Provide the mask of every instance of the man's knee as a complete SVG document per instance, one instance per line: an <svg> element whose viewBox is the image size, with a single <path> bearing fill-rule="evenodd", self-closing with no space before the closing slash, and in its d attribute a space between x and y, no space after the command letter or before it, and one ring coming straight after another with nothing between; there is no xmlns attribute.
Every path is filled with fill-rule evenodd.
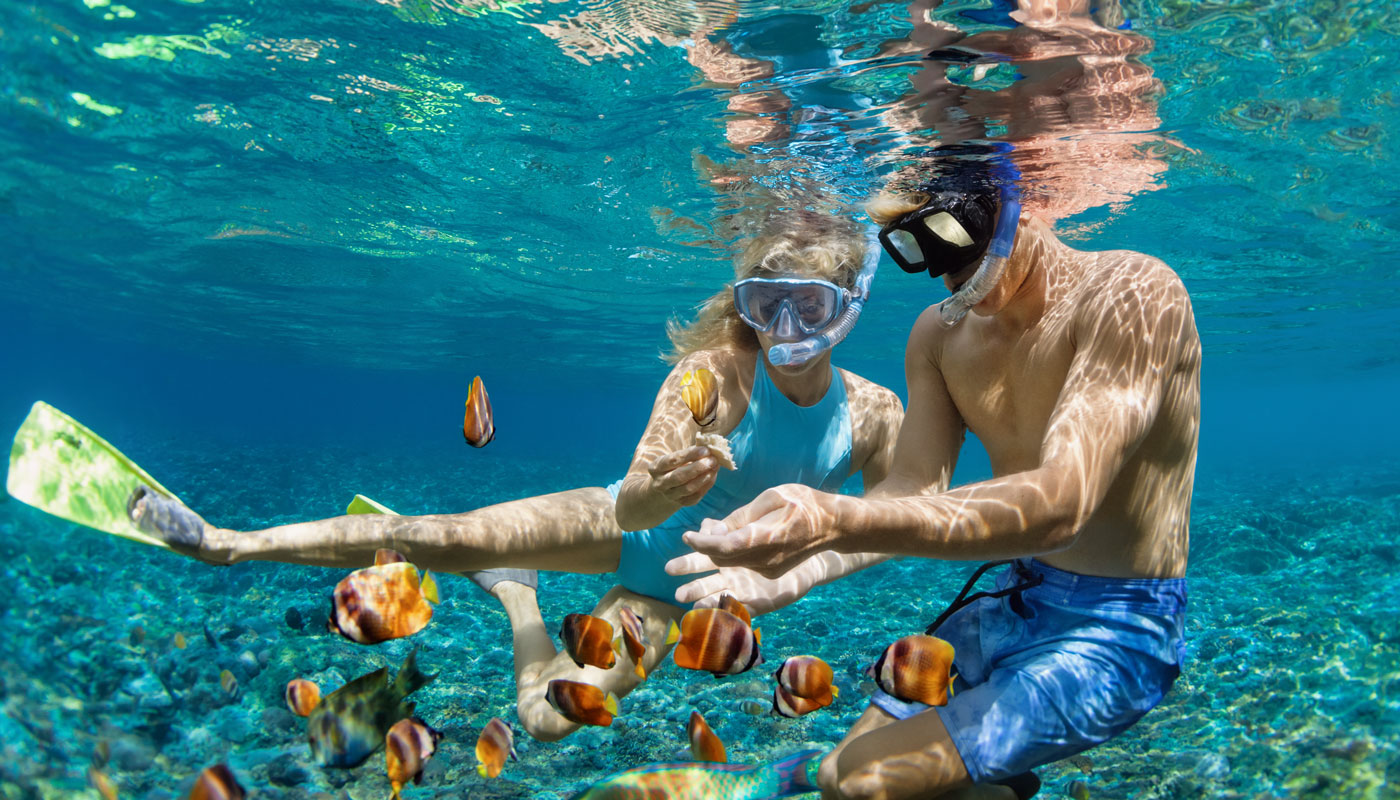
<svg viewBox="0 0 1400 800"><path fill-rule="evenodd" d="M577 723L570 722L551 707L542 694L532 695L522 694L517 703L517 714L522 726L531 737L542 742L554 742L562 739L580 727Z"/></svg>

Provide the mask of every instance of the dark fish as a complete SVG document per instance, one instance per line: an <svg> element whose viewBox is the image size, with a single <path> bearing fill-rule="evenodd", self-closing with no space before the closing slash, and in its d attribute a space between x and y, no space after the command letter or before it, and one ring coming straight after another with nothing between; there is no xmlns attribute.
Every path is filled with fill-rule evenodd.
<svg viewBox="0 0 1400 800"><path fill-rule="evenodd" d="M493 778L499 775L504 768L507 757L519 760L513 742L513 730L499 718L492 718L484 728L477 741L475 752L478 762L477 771L482 777Z"/></svg>
<svg viewBox="0 0 1400 800"><path fill-rule="evenodd" d="M591 615L574 613L566 615L561 625L560 637L569 656L580 667L587 665L603 669L611 669L616 662L617 646L614 642L613 627L608 621Z"/></svg>
<svg viewBox="0 0 1400 800"><path fill-rule="evenodd" d="M590 684L564 680L551 680L547 686L546 699L555 710L570 721L584 725L608 726L619 712L618 701L616 696Z"/></svg>
<svg viewBox="0 0 1400 800"><path fill-rule="evenodd" d="M433 610L429 602L438 600L436 584L430 573L425 572L421 582L416 567L408 562L391 562L354 571L338 583L333 594L333 612L328 622L328 629L360 644L371 644L412 635L425 627L432 617Z"/></svg>
<svg viewBox="0 0 1400 800"><path fill-rule="evenodd" d="M395 722L412 716L415 705L405 699L436 676L424 675L416 666L416 650L408 655L394 681L389 681L386 667L359 677L324 698L308 718L308 737L314 759L322 766L351 767L359 765L384 743L385 734Z"/></svg>
<svg viewBox="0 0 1400 800"><path fill-rule="evenodd" d="M421 785L423 768L434 753L442 733L431 728L415 717L396 722L385 735L386 771L391 784L393 800L399 800L402 789L410 780Z"/></svg>
<svg viewBox="0 0 1400 800"><path fill-rule="evenodd" d="M629 606L620 606L619 614L621 632L619 636L621 643L634 662L636 674L642 678L646 678L646 671L643 663L646 649L650 643L645 633L644 622Z"/></svg>
<svg viewBox="0 0 1400 800"><path fill-rule="evenodd" d="M204 769L198 777L187 800L244 800L245 791L227 765L223 763Z"/></svg>
<svg viewBox="0 0 1400 800"><path fill-rule="evenodd" d="M285 611L284 620L287 626L291 629L299 631L304 629L305 625L305 619L299 610L295 607L290 607Z"/></svg>
<svg viewBox="0 0 1400 800"><path fill-rule="evenodd" d="M705 721L702 715L697 711L692 711L687 726L687 734L692 755L698 761L721 763L727 762L727 755L726 750L722 742Z"/></svg>
<svg viewBox="0 0 1400 800"><path fill-rule="evenodd" d="M136 625L130 630L129 637L129 644L133 647L140 646L144 641L146 637L146 632L142 626Z"/></svg>
<svg viewBox="0 0 1400 800"><path fill-rule="evenodd" d="M922 634L903 637L892 644L885 650L872 668L872 677L884 692L902 700L917 702L933 706L946 705L948 698L954 650L951 644L939 638Z"/></svg>
<svg viewBox="0 0 1400 800"><path fill-rule="evenodd" d="M467 443L474 447L483 447L494 439L495 433L492 410L489 398L480 377L476 376L471 384L467 400L463 428L464 437Z"/></svg>
<svg viewBox="0 0 1400 800"><path fill-rule="evenodd" d="M676 642L674 660L680 667L710 672L717 676L742 673L762 661L759 650L761 639L759 630L750 628L741 617L720 608L692 609L685 614L678 627L673 621L667 642Z"/></svg>
<svg viewBox="0 0 1400 800"><path fill-rule="evenodd" d="M781 686L793 695L817 702L821 708L831 704L839 691L833 684L834 675L830 666L817 656L795 656L786 659L775 673L775 677Z"/></svg>

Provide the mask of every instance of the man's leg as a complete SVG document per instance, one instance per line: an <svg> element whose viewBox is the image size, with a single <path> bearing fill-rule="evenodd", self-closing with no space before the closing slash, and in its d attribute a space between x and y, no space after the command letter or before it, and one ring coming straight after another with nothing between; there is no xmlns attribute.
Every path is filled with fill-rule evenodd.
<svg viewBox="0 0 1400 800"><path fill-rule="evenodd" d="M895 800L899 798L961 800L1015 800L1016 794L1006 787L995 785L973 785L946 729L936 713L924 712L901 721L877 706L871 705L835 749L823 760L818 779L826 798Z"/></svg>
<svg viewBox="0 0 1400 800"><path fill-rule="evenodd" d="M361 514L279 526L259 531L243 532L215 528L206 524L190 543L182 530L179 550L210 563L230 563L249 560L354 568L371 565L377 548L397 549L418 567L443 572L472 571L495 567L515 567L583 573L607 572L616 566L616 542L623 535L614 518L612 497L602 487L589 487L502 503L459 514L416 516ZM198 518L182 506L183 514L164 514L156 498L132 503L131 516L138 526L159 535L167 517L179 523L184 516Z"/></svg>
<svg viewBox="0 0 1400 800"><path fill-rule="evenodd" d="M578 667L564 651L556 652L553 640L548 635L532 589L515 582L500 582L490 592L502 601L511 622L514 640L518 714L522 727L539 741L557 741L582 726L566 719L550 706L545 696L550 681L560 679L592 684L622 698L645 680L637 675L631 658L624 652L611 669L604 670L590 666ZM621 633L620 608L626 605L642 618L646 634L650 643L642 659L648 676L670 652L671 646L664 643L671 621L678 621L683 612L676 606L630 592L621 587L615 587L598 603L592 614L608 621L617 633Z"/></svg>

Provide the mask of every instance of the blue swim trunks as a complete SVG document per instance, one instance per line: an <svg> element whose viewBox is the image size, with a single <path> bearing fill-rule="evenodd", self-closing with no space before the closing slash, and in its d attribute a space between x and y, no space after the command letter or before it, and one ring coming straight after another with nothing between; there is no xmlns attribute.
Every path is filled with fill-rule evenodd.
<svg viewBox="0 0 1400 800"><path fill-rule="evenodd" d="M954 613L934 633L955 648L953 694L946 706L934 707L948 731L974 783L1003 779L1084 751L1121 733L1159 703L1179 674L1184 655L1184 614L1187 596L1185 579L1122 579L1087 576L1060 570L1033 559L1019 559L997 578L998 590L1041 576L1041 583L1014 595L979 599ZM903 701L877 690L871 702L901 720L931 707Z"/></svg>

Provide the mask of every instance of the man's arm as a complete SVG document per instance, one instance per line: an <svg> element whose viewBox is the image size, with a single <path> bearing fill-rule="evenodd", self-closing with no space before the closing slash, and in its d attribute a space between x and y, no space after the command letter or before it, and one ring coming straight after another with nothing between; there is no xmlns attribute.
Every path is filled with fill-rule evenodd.
<svg viewBox="0 0 1400 800"><path fill-rule="evenodd" d="M1072 544L1083 525L1096 511L1119 472L1154 424L1170 377L1181 360L1184 344L1194 340L1194 325L1188 295L1174 274L1155 264L1118 274L1077 313L1072 335L1077 347L1064 387L1049 420L1037 469L958 488L933 496L848 503L836 500L833 549L847 552L877 550L890 553L968 559L1010 557L1061 550Z"/></svg>

